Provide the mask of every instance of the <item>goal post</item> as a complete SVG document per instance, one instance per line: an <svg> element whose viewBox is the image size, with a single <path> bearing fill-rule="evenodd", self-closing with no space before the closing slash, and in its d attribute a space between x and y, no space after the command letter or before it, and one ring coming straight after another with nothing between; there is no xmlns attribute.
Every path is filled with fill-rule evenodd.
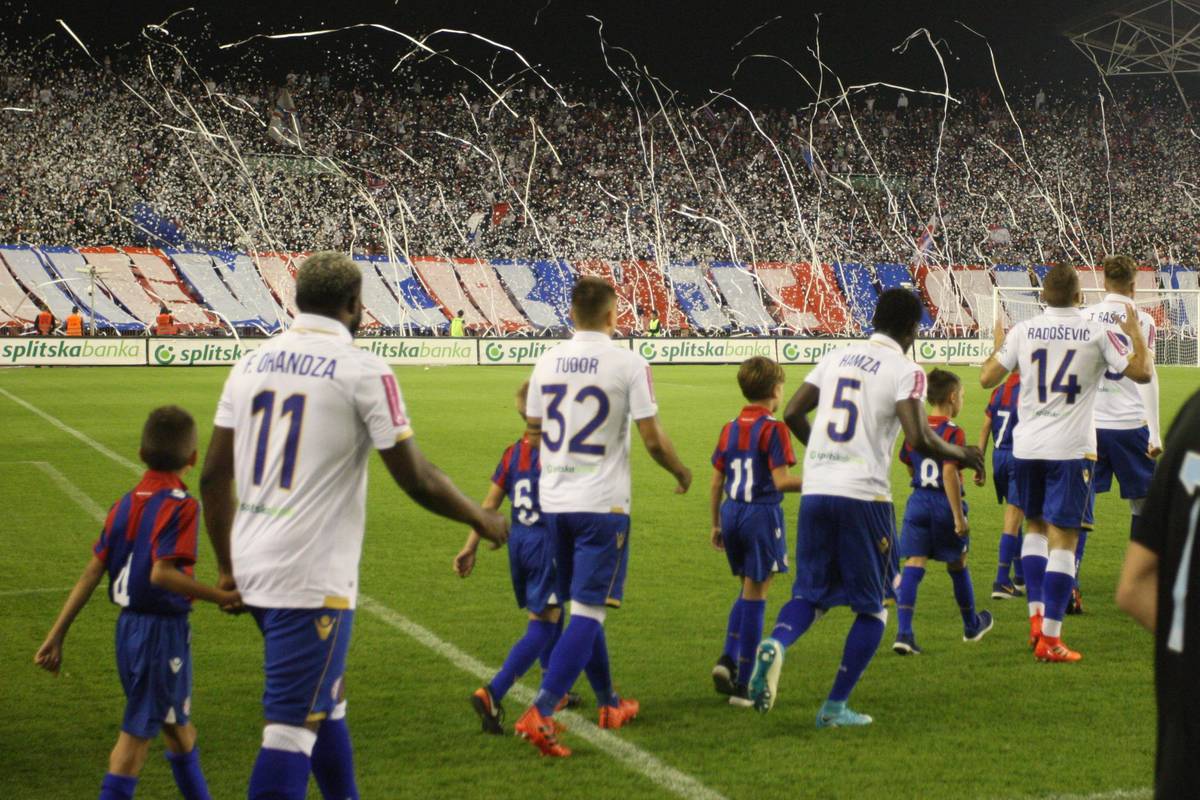
<svg viewBox="0 0 1200 800"><path fill-rule="evenodd" d="M1148 313L1154 320L1157 332L1155 347L1155 363L1161 365L1200 366L1200 349L1197 344L1200 321L1200 289L1159 289L1139 291L1131 302L1139 310ZM980 296L977 306L979 312L978 329L980 338L988 341L992 339L995 323L998 319L1006 331L1018 322L1035 317L1044 309L1039 290L1034 287L998 287L993 287L991 300ZM1083 289L1085 307L1101 302L1106 294L1103 289Z"/></svg>

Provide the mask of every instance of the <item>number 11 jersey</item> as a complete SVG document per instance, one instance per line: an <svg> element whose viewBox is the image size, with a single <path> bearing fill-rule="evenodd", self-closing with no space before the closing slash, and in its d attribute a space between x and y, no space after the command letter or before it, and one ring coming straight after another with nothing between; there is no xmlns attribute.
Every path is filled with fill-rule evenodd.
<svg viewBox="0 0 1200 800"><path fill-rule="evenodd" d="M234 576L246 605L267 608L354 608L358 587L358 568L364 532L368 458L372 449L383 450L412 435L400 392L390 368L378 357L357 347L345 325L327 317L301 313L291 329L241 359L230 371L216 412L215 426L234 430L234 464L238 501L231 542Z"/></svg>
<svg viewBox="0 0 1200 800"><path fill-rule="evenodd" d="M606 334L580 330L569 340L542 354L534 368L527 397L527 417L542 420L540 491L541 508L548 513L630 513L631 496L630 455L630 422L658 415L649 364L640 356L614 343Z"/></svg>
<svg viewBox="0 0 1200 800"><path fill-rule="evenodd" d="M908 399L925 400L926 376L922 368L908 358L894 340L882 334L873 334L869 340L825 355L804 380L819 389L819 401L805 453L802 495L825 495L868 501L891 502L890 470L900 423L895 409L898 402Z"/></svg>

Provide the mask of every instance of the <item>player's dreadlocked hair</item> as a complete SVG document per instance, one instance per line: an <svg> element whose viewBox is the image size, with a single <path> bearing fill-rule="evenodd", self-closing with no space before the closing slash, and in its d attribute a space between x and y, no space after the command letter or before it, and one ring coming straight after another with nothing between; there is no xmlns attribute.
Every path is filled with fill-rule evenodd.
<svg viewBox="0 0 1200 800"><path fill-rule="evenodd" d="M889 336L897 341L913 335L915 329L922 319L922 305L920 299L911 291L901 288L893 288L882 293L877 303L872 322L876 330Z"/></svg>
<svg viewBox="0 0 1200 800"><path fill-rule="evenodd" d="M362 273L355 261L347 255L331 251L322 251L312 255L300 266L296 278L296 304L300 311L332 316L348 308L361 292Z"/></svg>
<svg viewBox="0 0 1200 800"><path fill-rule="evenodd" d="M144 463L152 470L165 471L176 471L186 466L196 449L196 427L193 417L179 406L169 405L156 408L151 411L143 427L140 455Z"/></svg>

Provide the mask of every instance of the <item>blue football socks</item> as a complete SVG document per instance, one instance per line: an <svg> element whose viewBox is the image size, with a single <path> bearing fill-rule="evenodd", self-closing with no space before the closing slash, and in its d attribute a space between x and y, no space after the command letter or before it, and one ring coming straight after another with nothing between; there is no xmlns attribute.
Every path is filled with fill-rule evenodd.
<svg viewBox="0 0 1200 800"><path fill-rule="evenodd" d="M1020 543L1017 536L1005 533L1000 536L999 548L998 565L995 583L1005 585L1010 584L1010 572L1014 562L1020 565Z"/></svg>
<svg viewBox="0 0 1200 800"><path fill-rule="evenodd" d="M501 668L489 683L488 688L494 700L498 702L507 694L514 682L526 673L546 650L548 644L554 640L557 627L555 623L539 620L529 620L525 635L514 644Z"/></svg>
<svg viewBox="0 0 1200 800"><path fill-rule="evenodd" d="M1023 541L1023 526L1019 526L1015 539L1017 543L1015 548L1012 566L1013 566L1013 578L1015 583L1025 584L1024 568L1021 556Z"/></svg>
<svg viewBox="0 0 1200 800"><path fill-rule="evenodd" d="M550 658L554 648L561 637L565 624L565 615L561 613L558 620L555 624L555 629L553 635L544 648L539 657L541 668L543 672L549 669Z"/></svg>
<svg viewBox="0 0 1200 800"><path fill-rule="evenodd" d="M740 593L730 609L727 625L727 633L723 652L723 656L735 662L738 660L740 650L739 639L745 605Z"/></svg>
<svg viewBox="0 0 1200 800"><path fill-rule="evenodd" d="M973 586L968 568L964 566L962 570L956 571L948 570L953 586L954 597L959 607L965 630L975 628L978 622L975 605Z"/></svg>
<svg viewBox="0 0 1200 800"><path fill-rule="evenodd" d="M848 633L840 666L828 699L833 702L845 702L875 653L883 636L885 628L885 622L874 615L858 614Z"/></svg>
<svg viewBox="0 0 1200 800"><path fill-rule="evenodd" d="M535 699L534 705L543 716L551 716L560 700L575 682L592 656L596 637L602 626L598 621L589 617L573 615L552 655L549 668L543 679L542 685Z"/></svg>
<svg viewBox="0 0 1200 800"><path fill-rule="evenodd" d="M358 800L359 796L354 775L353 752L347 723L345 717L340 719L326 719L321 723L311 757L311 769L323 797L341 800Z"/></svg>
<svg viewBox="0 0 1200 800"><path fill-rule="evenodd" d="M198 748L194 747L189 753L178 754L167 751L166 756L171 768L176 785L185 800L212 800L200 764Z"/></svg>
<svg viewBox="0 0 1200 800"><path fill-rule="evenodd" d="M1026 555L1021 558L1024 569L1027 599L1030 604L1043 602L1043 585L1046 573L1047 557L1042 555Z"/></svg>
<svg viewBox="0 0 1200 800"><path fill-rule="evenodd" d="M777 617L771 637L782 644L785 648L790 646L807 631L815 619L817 608L806 600L799 598L793 598L782 607Z"/></svg>
<svg viewBox="0 0 1200 800"><path fill-rule="evenodd" d="M120 776L108 772L103 780L98 800L132 800L139 778L128 776Z"/></svg>
<svg viewBox="0 0 1200 800"><path fill-rule="evenodd" d="M260 750L251 775L248 794L249 800L304 800L307 792L310 769L310 758L301 752L295 752L263 747Z"/></svg>
<svg viewBox="0 0 1200 800"><path fill-rule="evenodd" d="M1080 568L1084 555L1086 544L1088 537L1088 530L1084 529L1080 530L1077 545L1075 551L1075 574L1073 582L1073 588L1078 588L1078 577Z"/></svg>
<svg viewBox="0 0 1200 800"><path fill-rule="evenodd" d="M755 653L761 639L765 616L766 600L741 600L743 610L739 638L740 647L737 659L737 671L734 682L741 684L747 684L754 665Z"/></svg>
<svg viewBox="0 0 1200 800"><path fill-rule="evenodd" d="M593 646L592 655L585 665L584 670L597 699L598 706L618 706L618 699L613 689L605 631L601 625L596 634Z"/></svg>
<svg viewBox="0 0 1200 800"><path fill-rule="evenodd" d="M905 566L903 570L897 600L898 622L898 634L904 636L912 636L913 632L912 625L919 585L925 575L925 567Z"/></svg>

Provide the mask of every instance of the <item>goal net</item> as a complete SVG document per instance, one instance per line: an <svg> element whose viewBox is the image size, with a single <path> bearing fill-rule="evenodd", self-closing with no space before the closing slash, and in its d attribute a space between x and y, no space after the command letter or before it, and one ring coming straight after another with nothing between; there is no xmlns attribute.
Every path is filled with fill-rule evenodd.
<svg viewBox="0 0 1200 800"><path fill-rule="evenodd" d="M1157 330L1155 346L1155 363L1161 365L1177 365L1200 366L1197 344L1198 324L1200 320L1200 289L1155 289L1138 291L1132 302L1136 308L1149 314L1154 320ZM979 315L979 336L990 341L996 320L1000 320L1006 331L1016 323L1037 316L1044 308L1038 288L995 287L991 298L979 297L977 304ZM1088 306L1102 301L1106 293L1101 289L1084 289L1084 305Z"/></svg>

